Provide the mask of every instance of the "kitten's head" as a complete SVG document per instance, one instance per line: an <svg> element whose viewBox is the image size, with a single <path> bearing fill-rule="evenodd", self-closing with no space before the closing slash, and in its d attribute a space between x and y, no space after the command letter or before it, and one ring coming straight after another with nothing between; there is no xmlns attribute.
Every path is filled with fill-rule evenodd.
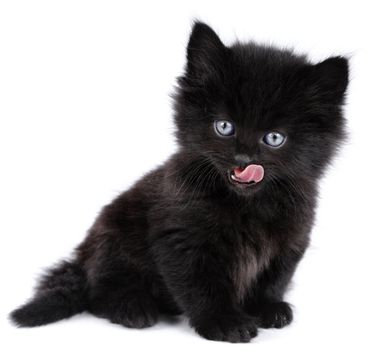
<svg viewBox="0 0 368 350"><path fill-rule="evenodd" d="M337 148L344 138L344 121L341 110L348 81L348 61L342 57L333 57L317 64L310 63L306 57L297 55L290 51L257 45L253 43L243 44L238 43L227 48L212 29L205 24L197 22L193 28L187 50L187 64L184 76L179 79L179 86L175 100L177 136L180 145L187 151L205 158L214 166L230 188L241 194L254 193L270 181L286 178L297 180L301 178L318 179Z"/></svg>

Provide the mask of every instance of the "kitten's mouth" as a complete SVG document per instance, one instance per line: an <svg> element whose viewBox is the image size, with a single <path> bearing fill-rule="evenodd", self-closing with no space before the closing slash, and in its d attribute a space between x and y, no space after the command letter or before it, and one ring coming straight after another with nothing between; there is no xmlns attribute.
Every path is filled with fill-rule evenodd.
<svg viewBox="0 0 368 350"><path fill-rule="evenodd" d="M262 181L262 180L264 176L264 168L260 165L252 164L250 165L249 165L245 168L237 167L230 171L229 174L229 179L231 183L247 187L253 186Z"/></svg>

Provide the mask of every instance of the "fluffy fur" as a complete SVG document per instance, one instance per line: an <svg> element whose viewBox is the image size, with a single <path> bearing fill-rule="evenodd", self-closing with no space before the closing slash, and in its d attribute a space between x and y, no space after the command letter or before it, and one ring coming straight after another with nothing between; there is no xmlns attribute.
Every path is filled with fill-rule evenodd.
<svg viewBox="0 0 368 350"><path fill-rule="evenodd" d="M308 245L310 232L313 223L318 181L344 137L344 121L341 110L348 81L348 63L344 57L333 57L314 65L306 57L297 55L290 51L248 43L226 47L212 29L199 21L193 27L187 50L187 64L185 74L180 78L175 98L175 117L179 150L163 165L148 174L103 209L72 259L63 262L48 272L40 283L32 300L12 313L11 318L18 326L36 326L50 323L85 310L127 327L140 328L154 326L159 314L186 314L195 330L206 339L248 343L260 327L282 327L292 322L292 309L283 297L292 276ZM232 168L254 163L261 164L265 170L265 177L258 185L247 187L230 183L228 175ZM285 144L276 150L262 143L262 135L273 130L283 131L287 137ZM212 125L216 119L230 120L236 125L236 136L219 138Z"/></svg>

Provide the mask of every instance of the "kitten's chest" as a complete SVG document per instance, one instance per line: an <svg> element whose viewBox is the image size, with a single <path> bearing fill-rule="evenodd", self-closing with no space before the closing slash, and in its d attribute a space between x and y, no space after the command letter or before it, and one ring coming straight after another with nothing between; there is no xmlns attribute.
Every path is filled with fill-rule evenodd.
<svg viewBox="0 0 368 350"><path fill-rule="evenodd" d="M236 238L236 244L233 256L233 265L231 270L232 278L237 298L240 302L252 287L256 280L262 272L268 268L271 262L280 251L278 242L273 235L274 233L266 230L262 225L252 222L248 222L241 227L237 227Z"/></svg>

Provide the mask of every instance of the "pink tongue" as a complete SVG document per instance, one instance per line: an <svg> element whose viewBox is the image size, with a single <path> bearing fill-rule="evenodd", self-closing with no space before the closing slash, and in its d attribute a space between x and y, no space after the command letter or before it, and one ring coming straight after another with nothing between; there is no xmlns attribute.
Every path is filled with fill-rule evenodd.
<svg viewBox="0 0 368 350"><path fill-rule="evenodd" d="M252 165L249 165L244 169L238 167L234 169L234 174L236 178L239 182L249 182L253 181L257 183L261 181L263 179L264 175L264 170L262 166L260 165L250 164Z"/></svg>

